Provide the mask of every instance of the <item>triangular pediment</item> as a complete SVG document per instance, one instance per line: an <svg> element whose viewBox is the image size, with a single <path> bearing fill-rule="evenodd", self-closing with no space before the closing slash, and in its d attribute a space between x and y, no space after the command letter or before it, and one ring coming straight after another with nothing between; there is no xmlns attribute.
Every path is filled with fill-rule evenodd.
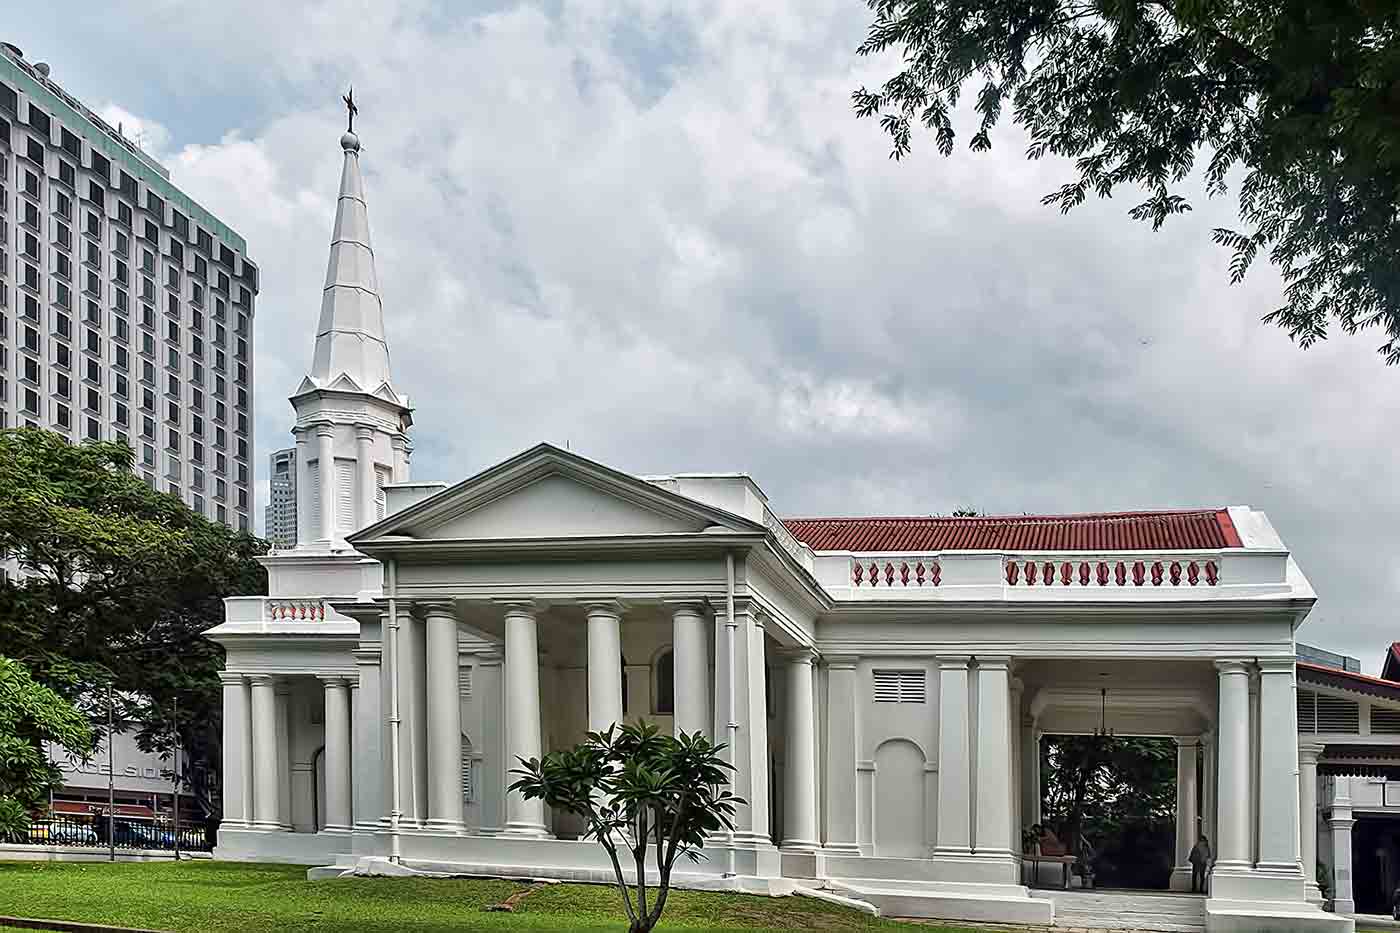
<svg viewBox="0 0 1400 933"><path fill-rule="evenodd" d="M763 533L763 527L747 519L688 498L549 445L541 445L417 503L350 537L356 547L386 540L440 541L634 537L689 535L725 530L740 533Z"/></svg>

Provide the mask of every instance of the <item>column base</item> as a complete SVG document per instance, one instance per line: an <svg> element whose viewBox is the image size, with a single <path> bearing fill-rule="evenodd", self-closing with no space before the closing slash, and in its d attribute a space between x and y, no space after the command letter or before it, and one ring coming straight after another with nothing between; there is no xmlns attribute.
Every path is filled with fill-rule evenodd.
<svg viewBox="0 0 1400 933"><path fill-rule="evenodd" d="M780 845L780 850L784 852L803 853L813 853L819 850L821 846L819 842L812 840L790 840L784 839Z"/></svg>
<svg viewBox="0 0 1400 933"><path fill-rule="evenodd" d="M289 832L289 829L282 823L274 821L255 821L246 828L253 831L260 832Z"/></svg>
<svg viewBox="0 0 1400 933"><path fill-rule="evenodd" d="M465 825L461 820L441 819L434 819L430 818L423 823L421 828L425 831L459 835L465 833Z"/></svg>
<svg viewBox="0 0 1400 933"><path fill-rule="evenodd" d="M1319 905L1323 904L1325 900L1322 894L1320 887L1313 881L1305 881L1305 897L1308 902Z"/></svg>
<svg viewBox="0 0 1400 933"><path fill-rule="evenodd" d="M335 834L339 835L348 834L356 830L351 825L332 824L328 824L317 831L322 834Z"/></svg>
<svg viewBox="0 0 1400 933"><path fill-rule="evenodd" d="M1193 873L1192 867L1188 864L1175 866L1172 871L1169 882L1169 890L1180 892L1191 892Z"/></svg>
<svg viewBox="0 0 1400 933"><path fill-rule="evenodd" d="M541 823L508 823L498 835L507 837L549 839L554 839L553 835L546 826Z"/></svg>
<svg viewBox="0 0 1400 933"><path fill-rule="evenodd" d="M862 854L859 845L854 842L828 842L821 848L822 854L831 857L858 857Z"/></svg>

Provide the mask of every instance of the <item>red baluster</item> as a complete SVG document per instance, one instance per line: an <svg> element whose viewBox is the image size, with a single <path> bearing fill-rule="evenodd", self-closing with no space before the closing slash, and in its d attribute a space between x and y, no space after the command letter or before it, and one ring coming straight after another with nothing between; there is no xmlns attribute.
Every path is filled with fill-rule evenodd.
<svg viewBox="0 0 1400 933"><path fill-rule="evenodd" d="M1122 561L1117 561L1115 568L1115 578L1117 586L1124 586L1126 583L1126 564Z"/></svg>
<svg viewBox="0 0 1400 933"><path fill-rule="evenodd" d="M1182 574L1182 565L1177 561L1173 561L1169 566L1170 579L1173 586L1179 585Z"/></svg>
<svg viewBox="0 0 1400 933"><path fill-rule="evenodd" d="M878 564L872 561L868 568L871 587L877 586L879 582L879 571Z"/></svg>
<svg viewBox="0 0 1400 933"><path fill-rule="evenodd" d="M1036 584L1038 569L1038 565L1033 561L1027 561L1025 564L1025 572L1026 582L1028 586L1033 586Z"/></svg>
<svg viewBox="0 0 1400 933"><path fill-rule="evenodd" d="M1191 561L1187 566L1187 578L1190 585L1193 586L1197 585L1199 578L1199 568L1197 562Z"/></svg>
<svg viewBox="0 0 1400 933"><path fill-rule="evenodd" d="M1213 586L1217 585L1218 579L1218 568L1216 562L1212 561L1206 561L1204 567L1208 585Z"/></svg>
<svg viewBox="0 0 1400 933"><path fill-rule="evenodd" d="M1151 570L1152 582L1154 586L1160 586L1163 580L1164 567L1161 561L1154 561Z"/></svg>
<svg viewBox="0 0 1400 933"><path fill-rule="evenodd" d="M916 565L915 571L917 584L920 588L924 585L926 568L920 560Z"/></svg>
<svg viewBox="0 0 1400 933"><path fill-rule="evenodd" d="M941 581L941 564L937 561L931 562L931 579L932 585L936 587L940 585Z"/></svg>
<svg viewBox="0 0 1400 933"><path fill-rule="evenodd" d="M1072 580L1073 568L1072 562L1065 562L1061 564L1060 575L1062 585L1069 586Z"/></svg>
<svg viewBox="0 0 1400 933"><path fill-rule="evenodd" d="M907 587L910 575L910 568L907 562L902 562L900 569L901 583Z"/></svg>
<svg viewBox="0 0 1400 933"><path fill-rule="evenodd" d="M1052 561L1045 561L1042 567L1042 585L1051 586L1055 583L1055 567Z"/></svg>
<svg viewBox="0 0 1400 933"><path fill-rule="evenodd" d="M886 580L887 586L892 586L895 573L895 569L892 563L887 562L885 569Z"/></svg>
<svg viewBox="0 0 1400 933"><path fill-rule="evenodd" d="M1145 564L1141 561L1136 561L1133 566L1133 581L1135 586L1142 586L1145 579Z"/></svg>
<svg viewBox="0 0 1400 933"><path fill-rule="evenodd" d="M858 562L853 562L853 580L856 587L860 586L863 580L864 574L863 566Z"/></svg>
<svg viewBox="0 0 1400 933"><path fill-rule="evenodd" d="M1008 585L1014 586L1017 584L1019 576L1019 565L1013 560L1006 561L1006 578Z"/></svg>
<svg viewBox="0 0 1400 933"><path fill-rule="evenodd" d="M1109 578L1109 567L1107 563L1103 561L1098 561L1096 569L1096 576L1098 585L1103 586L1107 585Z"/></svg>
<svg viewBox="0 0 1400 933"><path fill-rule="evenodd" d="M1090 568L1088 562L1081 562L1079 568L1079 581L1081 586L1087 586L1090 578Z"/></svg>

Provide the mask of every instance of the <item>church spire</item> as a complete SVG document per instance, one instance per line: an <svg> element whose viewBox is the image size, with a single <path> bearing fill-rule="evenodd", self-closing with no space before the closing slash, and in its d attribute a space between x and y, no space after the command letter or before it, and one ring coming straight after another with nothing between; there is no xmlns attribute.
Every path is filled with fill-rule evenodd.
<svg viewBox="0 0 1400 933"><path fill-rule="evenodd" d="M360 390L373 393L390 383L389 353L384 333L382 304L380 299L359 162L360 140L353 130L353 118L358 111L352 93L345 97L350 124L341 139L344 161L310 378L319 387L328 387L347 376Z"/></svg>

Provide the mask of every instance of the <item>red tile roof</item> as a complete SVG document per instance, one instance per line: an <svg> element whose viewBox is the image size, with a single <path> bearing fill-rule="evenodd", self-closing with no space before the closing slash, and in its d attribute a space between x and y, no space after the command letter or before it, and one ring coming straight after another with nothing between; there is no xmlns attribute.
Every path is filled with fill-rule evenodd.
<svg viewBox="0 0 1400 933"><path fill-rule="evenodd" d="M794 536L816 551L888 552L969 550L1046 551L1100 550L1105 551L1216 549L1242 546L1239 536L1225 509L1204 510L1150 511L1044 516L829 518L784 519L784 524Z"/></svg>
<svg viewBox="0 0 1400 933"><path fill-rule="evenodd" d="M1296 665L1300 682L1318 683L1383 697L1394 700L1400 700L1400 683L1384 678L1379 678L1355 672L1346 671L1306 662L1299 661Z"/></svg>
<svg viewBox="0 0 1400 933"><path fill-rule="evenodd" d="M1382 678L1390 680L1400 679L1400 642L1390 644L1386 654L1381 673Z"/></svg>

